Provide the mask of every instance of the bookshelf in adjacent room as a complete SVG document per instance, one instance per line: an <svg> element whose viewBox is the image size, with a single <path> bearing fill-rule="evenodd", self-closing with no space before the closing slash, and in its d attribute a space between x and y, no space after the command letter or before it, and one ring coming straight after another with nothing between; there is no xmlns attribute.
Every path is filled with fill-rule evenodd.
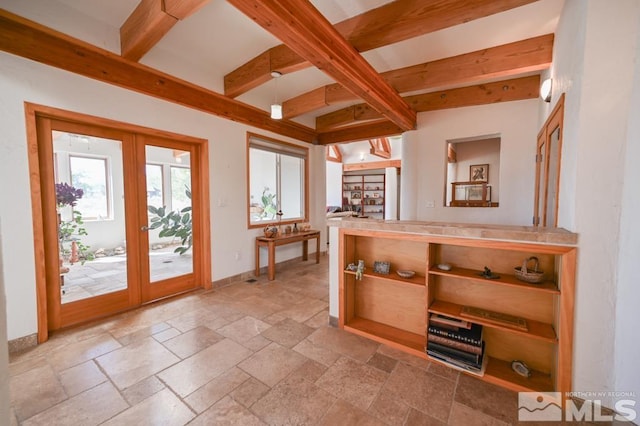
<svg viewBox="0 0 640 426"><path fill-rule="evenodd" d="M385 215L385 174L344 174L342 177L342 211L357 211L359 215L377 219L384 219Z"/></svg>

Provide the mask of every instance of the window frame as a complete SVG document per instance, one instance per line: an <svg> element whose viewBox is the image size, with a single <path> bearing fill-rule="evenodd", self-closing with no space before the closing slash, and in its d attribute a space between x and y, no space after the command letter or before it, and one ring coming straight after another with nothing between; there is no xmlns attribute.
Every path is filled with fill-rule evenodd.
<svg viewBox="0 0 640 426"><path fill-rule="evenodd" d="M269 225L280 224L284 225L309 221L309 149L305 146L287 142L250 132L247 132L246 141L246 209L247 225L248 229L264 228ZM270 149L263 149L281 155L288 155L294 157L292 153L296 152L302 155L304 165L302 174L304 181L301 186L303 193L303 197L302 208L303 216L279 221L277 219L251 223L251 171L250 152L251 148L258 149L261 141L265 147L268 145ZM273 146L278 145L282 147L281 151ZM299 155L294 156L299 157Z"/></svg>
<svg viewBox="0 0 640 426"><path fill-rule="evenodd" d="M82 220L86 222L91 222L110 221L114 219L113 197L111 169L111 159L109 156L97 155L93 155L82 153L72 152L68 152L67 156L69 175L69 183L74 186L73 175L72 158L76 158L94 160L102 160L104 164L106 205L107 213L106 217L92 217L83 215Z"/></svg>

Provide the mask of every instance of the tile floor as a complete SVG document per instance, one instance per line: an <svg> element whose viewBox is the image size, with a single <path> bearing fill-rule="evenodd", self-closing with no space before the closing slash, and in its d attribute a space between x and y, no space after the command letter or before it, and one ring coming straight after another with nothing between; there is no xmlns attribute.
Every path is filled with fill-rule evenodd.
<svg viewBox="0 0 640 426"><path fill-rule="evenodd" d="M517 394L341 330L328 326L328 264L326 255L318 266L311 261L289 264L271 283L263 276L254 283L238 282L224 288L175 298L81 327L54 334L48 342L11 358L12 424L21 425L324 425L500 425L516 423Z"/></svg>

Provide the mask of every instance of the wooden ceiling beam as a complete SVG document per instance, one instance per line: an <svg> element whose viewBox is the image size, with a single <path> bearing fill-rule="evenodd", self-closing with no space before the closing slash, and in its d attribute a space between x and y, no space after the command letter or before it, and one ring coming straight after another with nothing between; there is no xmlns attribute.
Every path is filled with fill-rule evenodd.
<svg viewBox="0 0 640 426"><path fill-rule="evenodd" d="M138 61L156 44L160 41L179 20L184 19L194 13L206 4L210 0L142 0L120 28L121 50L122 56L133 61Z"/></svg>
<svg viewBox="0 0 640 426"><path fill-rule="evenodd" d="M370 122L346 127L342 129L318 133L317 144L321 145L325 145L358 141L365 141L374 138L386 136L395 136L403 133L403 130L395 124L387 120L382 121Z"/></svg>
<svg viewBox="0 0 640 426"><path fill-rule="evenodd" d="M267 112L143 65L126 59L111 52L77 39L11 13L0 8L0 50L90 78L161 99L261 129L270 131L302 141L313 142L316 135L314 130L302 125L286 120L272 120Z"/></svg>
<svg viewBox="0 0 640 426"><path fill-rule="evenodd" d="M347 164L343 164L343 172L368 170L389 168L390 167L397 168L401 168L401 162L400 158L395 160L391 160L371 162L363 162Z"/></svg>
<svg viewBox="0 0 640 426"><path fill-rule="evenodd" d="M546 35L455 56L386 72L380 75L399 93L430 89L474 82L492 78L510 77L519 74L547 69L551 65L552 59L554 34ZM324 85L325 94L324 106L347 101L353 101L358 99L352 95L339 84ZM312 99L312 93L318 92L322 88L318 88L295 97L296 104L301 106L293 110L297 113L302 114L311 112L317 109L312 102L306 103L306 99ZM283 103L283 111L288 108L286 99ZM286 118L292 118L296 115L290 115Z"/></svg>
<svg viewBox="0 0 640 426"><path fill-rule="evenodd" d="M437 2L430 0L397 0L336 24L335 28L359 53L457 25L531 3L538 0L441 0ZM271 71L278 71L284 74L312 66L312 64L285 45L280 45L257 56L261 56L268 52L271 59L272 68L256 73L252 64L256 58L242 65L224 77L225 95L232 97L236 97L262 84L268 80ZM279 65L280 62L285 62L286 66Z"/></svg>
<svg viewBox="0 0 640 426"><path fill-rule="evenodd" d="M341 150L339 146L337 145L327 145L326 148L326 152L325 159L328 161L334 162L341 163L343 159Z"/></svg>
<svg viewBox="0 0 640 426"><path fill-rule="evenodd" d="M489 83L410 96L404 98L411 107L418 112L423 112L512 101L537 98L539 92L540 76L536 75L514 79L505 80ZM358 104L335 111L318 117L316 121L316 130L321 134L351 124L366 121L384 119L381 115L366 104Z"/></svg>
<svg viewBox="0 0 640 426"><path fill-rule="evenodd" d="M371 147L370 150L370 154L376 156L387 159L391 158L391 148L387 137L382 137L380 138L370 139L369 142Z"/></svg>
<svg viewBox="0 0 640 426"><path fill-rule="evenodd" d="M404 130L414 129L416 125L416 114L398 94L376 71L337 31L326 18L317 11L310 2L302 2L295 0L229 0L229 2L283 42L299 55L303 57L334 79L354 95L362 99L387 118Z"/></svg>

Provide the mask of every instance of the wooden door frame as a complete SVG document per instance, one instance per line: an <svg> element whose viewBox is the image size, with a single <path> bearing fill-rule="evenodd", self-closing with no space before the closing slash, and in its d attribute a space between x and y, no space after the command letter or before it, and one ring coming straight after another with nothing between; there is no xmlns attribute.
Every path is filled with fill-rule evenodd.
<svg viewBox="0 0 640 426"><path fill-rule="evenodd" d="M43 208L43 203L55 203L55 194L52 184L48 184L47 178L51 175L51 170L46 165L50 160L46 154L51 152L41 147L38 138L38 117L94 126L112 130L176 140L191 144L197 153L201 184L198 189L198 195L202 204L202 212L196 225L194 217L194 228L198 228L201 236L196 243L202 254L201 259L194 259L194 275L199 287L206 289L211 288L211 251L209 195L208 144L206 139L192 137L84 114L36 104L25 102L25 114L28 161L30 177L33 235L34 239L35 270L38 336L38 343L46 342L49 334L49 313L47 307L47 280L55 278L47 275L45 256L49 253L55 253L57 249L46 242L58 239L45 238L45 232L50 234L57 231L48 225L51 221L45 217L47 209ZM45 164L44 169L40 164Z"/></svg>

